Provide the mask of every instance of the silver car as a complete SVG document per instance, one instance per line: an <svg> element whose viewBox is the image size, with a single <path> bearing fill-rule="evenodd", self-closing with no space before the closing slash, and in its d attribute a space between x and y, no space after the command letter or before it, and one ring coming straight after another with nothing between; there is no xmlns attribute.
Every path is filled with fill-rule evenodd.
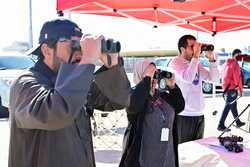
<svg viewBox="0 0 250 167"><path fill-rule="evenodd" d="M9 104L9 99L10 87L12 83L23 71L24 70L29 68L33 66L35 62L32 58L21 54L13 54L1 53L0 56L0 107L3 108L8 108Z"/></svg>

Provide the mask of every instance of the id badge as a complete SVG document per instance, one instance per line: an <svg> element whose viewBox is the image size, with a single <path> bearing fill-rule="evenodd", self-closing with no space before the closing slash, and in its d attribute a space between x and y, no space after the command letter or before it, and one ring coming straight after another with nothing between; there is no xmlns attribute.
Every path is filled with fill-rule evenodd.
<svg viewBox="0 0 250 167"><path fill-rule="evenodd" d="M162 128L161 133L161 141L168 141L169 139L169 128Z"/></svg>

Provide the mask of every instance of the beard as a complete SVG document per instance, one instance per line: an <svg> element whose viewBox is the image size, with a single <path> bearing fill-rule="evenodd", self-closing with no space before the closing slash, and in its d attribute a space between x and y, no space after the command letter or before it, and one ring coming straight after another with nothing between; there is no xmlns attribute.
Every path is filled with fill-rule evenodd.
<svg viewBox="0 0 250 167"><path fill-rule="evenodd" d="M60 60L61 59L56 56L54 56L53 59L53 64L52 62L54 69L54 71L57 73L58 72L60 67L62 63L62 61Z"/></svg>
<svg viewBox="0 0 250 167"><path fill-rule="evenodd" d="M57 48L56 50L55 48L53 57L52 61L53 71L57 73L58 72L60 67L63 62L63 60L60 60L62 59L58 57L57 54Z"/></svg>
<svg viewBox="0 0 250 167"><path fill-rule="evenodd" d="M81 60L82 56L82 52L80 51L74 51L72 54L72 59L71 63L74 64L78 64Z"/></svg>

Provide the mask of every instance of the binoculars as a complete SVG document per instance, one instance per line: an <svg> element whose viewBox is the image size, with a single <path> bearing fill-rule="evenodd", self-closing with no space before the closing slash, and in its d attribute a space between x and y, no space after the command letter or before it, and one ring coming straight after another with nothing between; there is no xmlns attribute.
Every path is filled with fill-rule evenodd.
<svg viewBox="0 0 250 167"><path fill-rule="evenodd" d="M159 79L167 78L168 79L172 78L172 73L171 72L158 69L157 70L154 74L154 79L161 80Z"/></svg>
<svg viewBox="0 0 250 167"><path fill-rule="evenodd" d="M201 49L201 51L213 51L214 49L214 45L210 44L202 44Z"/></svg>
<svg viewBox="0 0 250 167"><path fill-rule="evenodd" d="M120 52L121 48L121 45L119 41L115 41L112 39L106 39L108 40L103 39L101 42L101 52L104 53L116 53ZM80 41L72 41L71 50L72 48L72 53L76 51L81 51Z"/></svg>
<svg viewBox="0 0 250 167"><path fill-rule="evenodd" d="M173 74L171 72L158 69L157 70L154 74L153 78L156 79L157 79L157 83L158 83L159 90L166 90L168 88L166 84L165 79L169 79L172 78Z"/></svg>
<svg viewBox="0 0 250 167"><path fill-rule="evenodd" d="M233 152L238 153L243 152L243 144L239 144L238 142L243 142L243 138L241 136L237 136L233 135L232 136L220 137L218 138L221 145L225 147L224 148L230 152Z"/></svg>
<svg viewBox="0 0 250 167"><path fill-rule="evenodd" d="M104 53L116 53L120 52L121 49L121 45L119 41L115 41L112 39L106 39L108 40L103 39L101 42L101 52Z"/></svg>

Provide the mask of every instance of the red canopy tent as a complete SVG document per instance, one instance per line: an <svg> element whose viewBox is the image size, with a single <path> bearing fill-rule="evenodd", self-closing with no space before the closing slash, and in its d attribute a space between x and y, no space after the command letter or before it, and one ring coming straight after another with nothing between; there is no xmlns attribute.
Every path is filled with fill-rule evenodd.
<svg viewBox="0 0 250 167"><path fill-rule="evenodd" d="M218 32L228 32L250 28L250 0L179 0L185 2L176 2L177 0L57 0L57 11L86 14L94 14L112 16L125 17L138 20L154 26L175 25L195 30L206 32L214 35Z"/></svg>

